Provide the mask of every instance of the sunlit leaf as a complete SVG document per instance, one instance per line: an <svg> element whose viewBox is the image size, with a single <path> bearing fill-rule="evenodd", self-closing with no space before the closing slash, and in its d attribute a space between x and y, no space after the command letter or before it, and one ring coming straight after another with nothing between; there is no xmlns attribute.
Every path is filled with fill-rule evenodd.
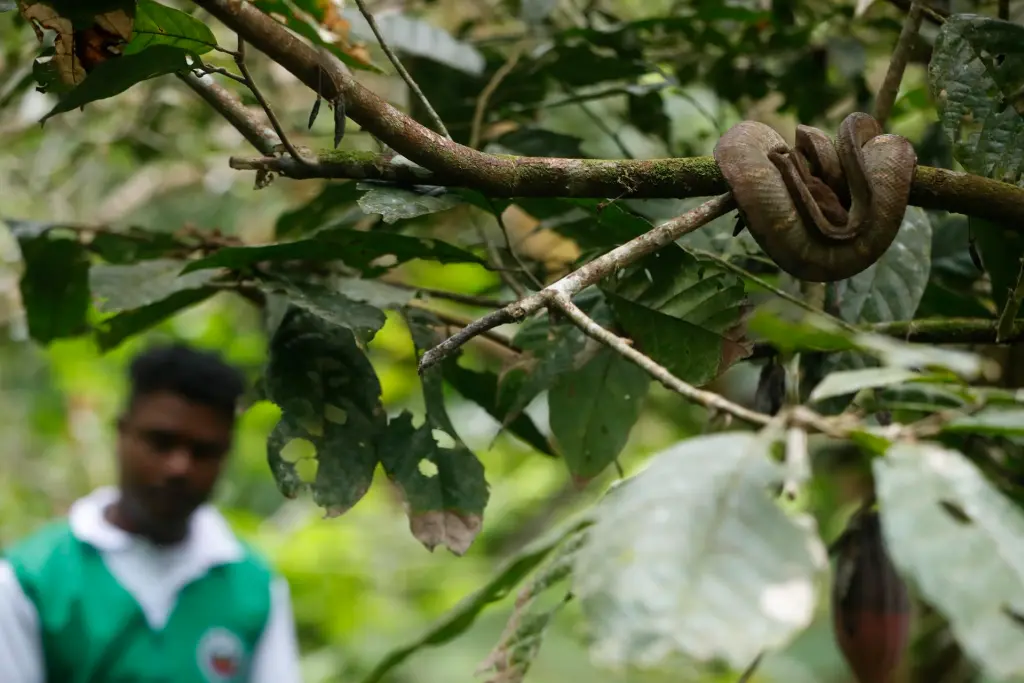
<svg viewBox="0 0 1024 683"><path fill-rule="evenodd" d="M133 37L123 51L124 55L137 54L154 45L166 45L179 47L197 55L205 54L214 48L217 44L216 38L208 26L201 21L184 12L151 0L137 0Z"/></svg>
<svg viewBox="0 0 1024 683"><path fill-rule="evenodd" d="M814 389L810 395L809 401L817 401L832 397L853 394L863 389L884 387L895 384L900 384L920 377L920 373L900 367L883 367L879 368L866 368L857 370L839 371L828 374Z"/></svg>
<svg viewBox="0 0 1024 683"><path fill-rule="evenodd" d="M916 585L922 596L948 619L953 635L969 655L997 680L1024 675L1024 630L1020 614L1024 616L1024 519L1018 507L1005 498L963 454L931 444L897 443L882 457L872 461L886 541L895 565L905 577Z"/></svg>
<svg viewBox="0 0 1024 683"><path fill-rule="evenodd" d="M603 664L657 666L673 655L696 664L720 661L740 671L764 650L781 647L809 624L815 611L817 584L827 565L825 548L809 516L789 517L774 501L770 489L781 484L785 469L771 458L767 442L750 433L736 432L688 439L652 457L646 470L612 490L594 511L595 522L573 568L573 592L581 602L589 627L592 657Z"/></svg>

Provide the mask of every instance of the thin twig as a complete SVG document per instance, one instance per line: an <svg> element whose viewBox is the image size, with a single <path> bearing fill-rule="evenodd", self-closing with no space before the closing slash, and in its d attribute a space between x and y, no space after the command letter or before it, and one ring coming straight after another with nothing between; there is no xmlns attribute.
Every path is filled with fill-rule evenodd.
<svg viewBox="0 0 1024 683"><path fill-rule="evenodd" d="M469 146L474 149L479 147L485 113L490 100L502 81L512 72L521 57L525 47L525 43L520 43L503 65L496 71L481 92L476 102L470 135Z"/></svg>
<svg viewBox="0 0 1024 683"><path fill-rule="evenodd" d="M634 158L634 156L617 133L598 115L585 103L580 102L578 106L583 113L594 123L596 127L608 136L615 144L624 157L629 158ZM575 97L577 93L573 87L563 81L560 85L571 95Z"/></svg>
<svg viewBox="0 0 1024 683"><path fill-rule="evenodd" d="M803 299L772 285L765 280L732 263L725 258L711 252L695 248L687 248L692 254L714 261L726 269L743 278L747 279L782 299L803 309L824 317L838 326L851 332L858 332L857 327L839 318L820 310Z"/></svg>
<svg viewBox="0 0 1024 683"><path fill-rule="evenodd" d="M729 414L748 423L764 426L773 419L768 415L751 410L727 400L718 394L698 389L676 377L668 370L636 349L625 339L604 328L575 305L566 294L558 292L546 298L549 304L564 314L582 331L595 340L607 346L636 364L668 388L688 399L711 409Z"/></svg>
<svg viewBox="0 0 1024 683"><path fill-rule="evenodd" d="M411 301L410 306L429 312L436 317L442 322L449 326L462 328L471 323L472 321L452 313L441 311L433 307L425 305L415 301ZM518 352L523 351L508 338L492 331L488 331L483 333L479 336L498 344L511 351Z"/></svg>
<svg viewBox="0 0 1024 683"><path fill-rule="evenodd" d="M874 116L879 122L884 127L894 105L914 41L919 31L923 16L921 0L913 0L908 13L905 19L884 80L876 99Z"/></svg>
<svg viewBox="0 0 1024 683"><path fill-rule="evenodd" d="M756 672L763 657L763 654L759 654L741 675L737 680L737 683L748 683Z"/></svg>
<svg viewBox="0 0 1024 683"><path fill-rule="evenodd" d="M510 288L519 300L526 296L526 290L511 272L511 269L506 268L503 260L493 241L489 239L483 227L477 224L477 230L481 240L484 244L489 258L492 264L498 273L500 278L505 285Z"/></svg>
<svg viewBox="0 0 1024 683"><path fill-rule="evenodd" d="M582 267L541 290L506 307L493 312L475 321L456 334L424 353L419 364L420 373L438 362L475 336L500 325L520 321L546 306L551 296L558 295L572 296L614 272L631 264L734 208L734 203L731 194L727 193L714 198L591 261Z"/></svg>
<svg viewBox="0 0 1024 683"><path fill-rule="evenodd" d="M424 287L384 277L380 280L391 286L410 291L416 291L430 298L440 299L476 307L496 309L508 305L513 302L481 296Z"/></svg>
<svg viewBox="0 0 1024 683"><path fill-rule="evenodd" d="M219 74L242 84L247 84L244 78L227 70L226 68L207 64L200 61L198 67L193 71L200 75L205 74Z"/></svg>
<svg viewBox="0 0 1024 683"><path fill-rule="evenodd" d="M522 260L518 253L513 247L511 240L510 234L503 218L502 212L495 210L494 201L487 197L487 201L503 235L506 246L516 263L520 268L528 279L534 284L536 289L541 289L544 285L533 273Z"/></svg>
<svg viewBox="0 0 1024 683"><path fill-rule="evenodd" d="M262 121L233 94L208 76L199 76L192 73L178 75L179 79L206 101L209 105L219 113L251 144L263 154L272 154L281 141L278 135Z"/></svg>
<svg viewBox="0 0 1024 683"><path fill-rule="evenodd" d="M248 87L262 107L281 142L292 158L302 165L310 165L309 161L302 157L290 141L275 114L252 77L245 61L245 42L240 35L238 41L238 47L235 57L236 63Z"/></svg>
<svg viewBox="0 0 1024 683"><path fill-rule="evenodd" d="M440 117L434 109L418 85L404 67L399 59L386 42L372 14L365 5L364 0L356 0L357 6L370 27L383 51L397 71L412 91L419 99L432 119L438 132L450 140L451 136Z"/></svg>

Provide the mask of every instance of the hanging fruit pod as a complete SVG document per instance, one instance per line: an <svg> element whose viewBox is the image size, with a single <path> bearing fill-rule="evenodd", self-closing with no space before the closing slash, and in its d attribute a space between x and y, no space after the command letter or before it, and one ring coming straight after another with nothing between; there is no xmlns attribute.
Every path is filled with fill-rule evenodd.
<svg viewBox="0 0 1024 683"><path fill-rule="evenodd" d="M910 602L906 585L895 569L887 551L878 514L873 510L866 510L855 516L840 542L832 593L833 627L837 643L858 683L893 683L893 676L907 650L910 626Z"/></svg>

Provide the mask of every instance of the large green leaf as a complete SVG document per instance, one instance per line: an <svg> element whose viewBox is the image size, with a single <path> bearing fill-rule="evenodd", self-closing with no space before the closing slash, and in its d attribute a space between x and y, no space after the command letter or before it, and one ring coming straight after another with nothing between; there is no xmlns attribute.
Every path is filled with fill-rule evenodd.
<svg viewBox="0 0 1024 683"><path fill-rule="evenodd" d="M951 16L943 25L936 40L929 67L930 86L939 111L943 130L953 142L953 155L968 172L1019 185L1024 174L1024 108L1021 97L1024 86L1024 26L979 15L960 14Z"/></svg>
<svg viewBox="0 0 1024 683"><path fill-rule="evenodd" d="M329 517L343 514L358 502L370 487L378 459L376 441L386 424L386 416L380 399L381 387L373 367L350 329L329 322L293 306L276 328L270 343L269 358L264 381L267 397L282 409L282 417L268 439L268 461L279 487L287 497L294 497L304 490L311 490L315 502L325 508Z"/></svg>
<svg viewBox="0 0 1024 683"><path fill-rule="evenodd" d="M224 248L205 258L192 262L184 272L215 268L245 269L264 261L276 262L296 260L325 261L339 260L371 277L381 274L395 266L413 259L433 260L443 263L473 263L486 266L486 262L468 251L438 240L383 232L369 232L341 229L331 229L322 231L307 239L256 246Z"/></svg>
<svg viewBox="0 0 1024 683"><path fill-rule="evenodd" d="M90 298L88 254L75 235L61 236L59 231L27 229L30 225L9 223L18 240L25 266L20 281L20 290L30 336L40 343L47 344L59 338L81 335L89 329L87 319Z"/></svg>
<svg viewBox="0 0 1024 683"><path fill-rule="evenodd" d="M552 433L571 473L578 483L583 484L599 474L618 457L638 419L650 385L650 377L645 371L610 348L602 347L579 368L559 375L550 389L548 399L549 421Z"/></svg>
<svg viewBox="0 0 1024 683"><path fill-rule="evenodd" d="M347 225L361 218L365 215L356 202L364 192L358 188L359 183L352 180L326 183L319 193L304 204L279 215L275 225L275 234L277 238L305 236L327 226L339 214L343 214L340 219L335 220L335 225Z"/></svg>
<svg viewBox="0 0 1024 683"><path fill-rule="evenodd" d="M573 589L588 620L593 658L609 665L657 666L672 657L695 666L720 661L735 669L744 669L761 652L781 647L806 627L814 616L818 583L827 568L826 550L809 515L788 516L774 501L770 489L778 486L785 476L783 466L772 460L769 441L750 433L723 433L686 440L652 457L646 470L612 490L594 511L594 524L573 568Z"/></svg>
<svg viewBox="0 0 1024 683"><path fill-rule="evenodd" d="M734 275L709 262L701 261L679 248L670 247L657 252L603 285L617 319L636 343L636 347L686 382L699 385L709 382L737 361L749 355L751 346L743 340L747 307L743 283Z"/></svg>
<svg viewBox="0 0 1024 683"><path fill-rule="evenodd" d="M140 82L170 73L187 71L190 67L188 62L189 52L181 47L163 44L156 44L139 52L104 61L95 67L82 82L62 96L58 103L42 118L42 122L54 116L83 106L91 102L113 97L125 91Z"/></svg>
<svg viewBox="0 0 1024 683"><path fill-rule="evenodd" d="M931 444L897 443L882 457L872 461L887 546L898 570L916 585L922 596L948 620L953 634L968 655L999 681L1024 675L1024 517L1016 506L1002 495L963 454Z"/></svg>
<svg viewBox="0 0 1024 683"><path fill-rule="evenodd" d="M186 13L151 0L137 0L136 11L132 38L122 53L126 55L137 54L154 45L167 45L179 47L197 55L205 54L217 46L216 37L207 25Z"/></svg>

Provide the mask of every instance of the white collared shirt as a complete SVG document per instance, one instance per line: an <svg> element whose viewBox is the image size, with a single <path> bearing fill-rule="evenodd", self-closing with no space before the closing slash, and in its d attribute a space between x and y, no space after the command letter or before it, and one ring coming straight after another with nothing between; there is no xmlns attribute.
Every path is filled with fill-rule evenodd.
<svg viewBox="0 0 1024 683"><path fill-rule="evenodd" d="M173 547L160 547L111 525L104 516L104 509L119 496L116 488L103 487L78 500L72 505L68 518L72 533L80 540L97 548L112 575L137 602L151 627L158 630L166 623L175 605L179 591L214 566L240 559L244 550L225 520L213 505L204 505L193 514L186 539ZM42 683L46 681L38 617L34 605L24 593L10 565L0 558L0 683ZM300 683L299 656L288 584L282 577L275 577L271 590L271 605L268 621L254 653L249 683Z"/></svg>

